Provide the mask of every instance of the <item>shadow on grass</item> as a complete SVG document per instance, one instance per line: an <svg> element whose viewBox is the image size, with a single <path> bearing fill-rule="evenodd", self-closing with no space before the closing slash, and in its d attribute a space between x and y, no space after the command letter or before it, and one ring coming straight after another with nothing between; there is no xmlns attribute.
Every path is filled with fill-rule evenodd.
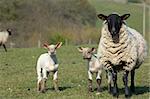
<svg viewBox="0 0 150 99"><path fill-rule="evenodd" d="M135 88L135 93L136 95L143 94L149 92L150 92L150 87L146 86L139 86Z"/></svg>
<svg viewBox="0 0 150 99"><path fill-rule="evenodd" d="M135 88L135 92L131 94L134 95L132 94L138 95L150 92L150 87L148 86L136 86ZM121 88L120 90L119 88L119 94L125 94L124 89L125 88Z"/></svg>
<svg viewBox="0 0 150 99"><path fill-rule="evenodd" d="M65 86L63 87L59 87L59 91L63 91L67 89L74 88L70 86ZM54 91L54 87L50 88L47 88L47 90L49 90Z"/></svg>
<svg viewBox="0 0 150 99"><path fill-rule="evenodd" d="M104 91L108 91L108 87L104 86L105 87L101 87L102 89L102 93ZM97 91L97 88L94 88L94 91Z"/></svg>
<svg viewBox="0 0 150 99"><path fill-rule="evenodd" d="M134 95L132 94L138 95L150 92L150 87L148 86L136 86L135 88L135 92L131 94ZM119 92L120 96L121 94L125 94L124 89L125 88L119 88ZM108 91L108 87L107 86L103 86L105 87L102 87L102 93L104 91ZM97 88L95 88L94 91L97 91Z"/></svg>

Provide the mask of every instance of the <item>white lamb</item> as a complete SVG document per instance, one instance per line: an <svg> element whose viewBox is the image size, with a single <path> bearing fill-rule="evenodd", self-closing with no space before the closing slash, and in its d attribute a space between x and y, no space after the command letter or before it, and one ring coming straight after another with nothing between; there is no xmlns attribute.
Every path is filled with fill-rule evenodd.
<svg viewBox="0 0 150 99"><path fill-rule="evenodd" d="M98 56L101 56L100 63L106 70L108 70L109 75L112 76L113 81L112 83L112 79L109 83L110 85L110 89L111 91L111 86L113 86L113 91L112 89L113 96L118 96L117 77L117 72L123 70L124 72L123 76L123 80L125 87L125 96L128 97L131 95L131 94L128 87L128 73L131 72L131 84L130 88L133 93L135 89L134 82L135 69L139 68L147 54L147 47L146 42L139 32L127 26L125 22L124 21L131 15L129 14L125 14L121 16L115 13L107 16L102 14L99 14L98 17L104 21L104 22L101 33L101 37L98 50Z"/></svg>
<svg viewBox="0 0 150 99"><path fill-rule="evenodd" d="M41 92L45 92L46 90L46 81L48 77L49 72L52 72L53 73L53 77L54 87L57 92L59 90L57 84L58 80L57 82L58 78L57 76L58 72L58 64L59 66L56 56L56 49L60 48L62 44L62 42L59 43L55 44L57 45L52 45L44 44L44 46L48 51L48 53L45 53L39 56L41 57L38 58L37 65L37 73L38 77L37 86L37 91Z"/></svg>
<svg viewBox="0 0 150 99"><path fill-rule="evenodd" d="M92 86L92 77L93 73L96 73L97 89L98 93L101 92L101 87L100 89L101 81L102 67L100 66L99 59L96 54L93 53L97 50L95 48L91 48L85 47L87 48L80 47L79 46L78 51L82 53L83 59L86 59L88 62L88 77L89 83L88 88L89 92L92 92L93 91Z"/></svg>
<svg viewBox="0 0 150 99"><path fill-rule="evenodd" d="M7 53L7 51L5 43L7 42L8 38L12 33L11 34L11 29L7 29L6 31L1 31L0 34L0 47L2 44L4 48Z"/></svg>

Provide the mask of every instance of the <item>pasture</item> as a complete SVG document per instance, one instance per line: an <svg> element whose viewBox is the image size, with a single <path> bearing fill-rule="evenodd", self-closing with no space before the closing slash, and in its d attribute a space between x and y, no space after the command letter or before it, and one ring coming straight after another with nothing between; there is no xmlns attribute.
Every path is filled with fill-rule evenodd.
<svg viewBox="0 0 150 99"><path fill-rule="evenodd" d="M95 92L89 94L87 90L87 64L85 60L83 60L81 54L75 49L79 46L73 46L69 45L67 46L62 46L62 48L58 49L57 54L60 65L59 66L59 71L58 75L59 81L59 86L60 92L56 92L53 90L53 86L51 74L50 75L47 84L48 89L46 93L37 93L36 88L36 80L37 82L36 69L35 70L37 58L40 54L45 52L47 51L43 48L40 49L36 48L18 48L8 49L8 53L4 52L4 49L0 49L0 99L92 99L110 99L113 97L107 93L107 81L105 72L103 72L103 76L102 85L103 90L101 94L100 95L96 95L96 91L93 91ZM133 94L131 98L134 99L148 99L150 96L150 79L149 75L150 67L149 68L150 62L150 57L148 57L145 61L145 62L136 72L135 78L136 90L135 94ZM119 98L124 98L124 92L123 88L124 86L122 82L122 73L119 73L118 76L119 95ZM94 74L93 81L94 79L93 87L96 88L95 76ZM98 46L96 45L90 45L96 47Z"/></svg>

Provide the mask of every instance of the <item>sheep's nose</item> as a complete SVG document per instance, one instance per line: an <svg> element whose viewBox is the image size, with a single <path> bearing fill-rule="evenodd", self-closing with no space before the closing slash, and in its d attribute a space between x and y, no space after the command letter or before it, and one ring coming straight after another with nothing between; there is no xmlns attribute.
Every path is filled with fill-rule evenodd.
<svg viewBox="0 0 150 99"><path fill-rule="evenodd" d="M115 28L113 26L112 30L112 34L116 34L117 33Z"/></svg>

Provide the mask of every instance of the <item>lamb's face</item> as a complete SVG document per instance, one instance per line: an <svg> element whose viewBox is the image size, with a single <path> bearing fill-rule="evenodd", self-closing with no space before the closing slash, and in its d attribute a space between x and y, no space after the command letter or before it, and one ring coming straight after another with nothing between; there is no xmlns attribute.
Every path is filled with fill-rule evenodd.
<svg viewBox="0 0 150 99"><path fill-rule="evenodd" d="M62 42L60 42L55 45L51 44L51 45L46 44L45 42L44 47L45 48L47 49L49 54L54 55L56 54L56 50L62 46Z"/></svg>
<svg viewBox="0 0 150 99"><path fill-rule="evenodd" d="M49 45L48 47L48 51L51 55L56 54L56 46L54 45Z"/></svg>
<svg viewBox="0 0 150 99"><path fill-rule="evenodd" d="M82 53L83 59L91 59L92 55L95 51L96 49L95 48L91 48L85 47L86 48L80 47L79 46L78 51Z"/></svg>
<svg viewBox="0 0 150 99"><path fill-rule="evenodd" d="M123 23L124 23L124 19L125 20L131 15L129 14L125 14L121 16L120 16L117 14L111 14L108 16L102 15L104 14L99 14L98 17L103 20L106 21L107 27L108 25L108 30L112 37L113 42L115 43L119 43L119 39L120 31L121 28Z"/></svg>

